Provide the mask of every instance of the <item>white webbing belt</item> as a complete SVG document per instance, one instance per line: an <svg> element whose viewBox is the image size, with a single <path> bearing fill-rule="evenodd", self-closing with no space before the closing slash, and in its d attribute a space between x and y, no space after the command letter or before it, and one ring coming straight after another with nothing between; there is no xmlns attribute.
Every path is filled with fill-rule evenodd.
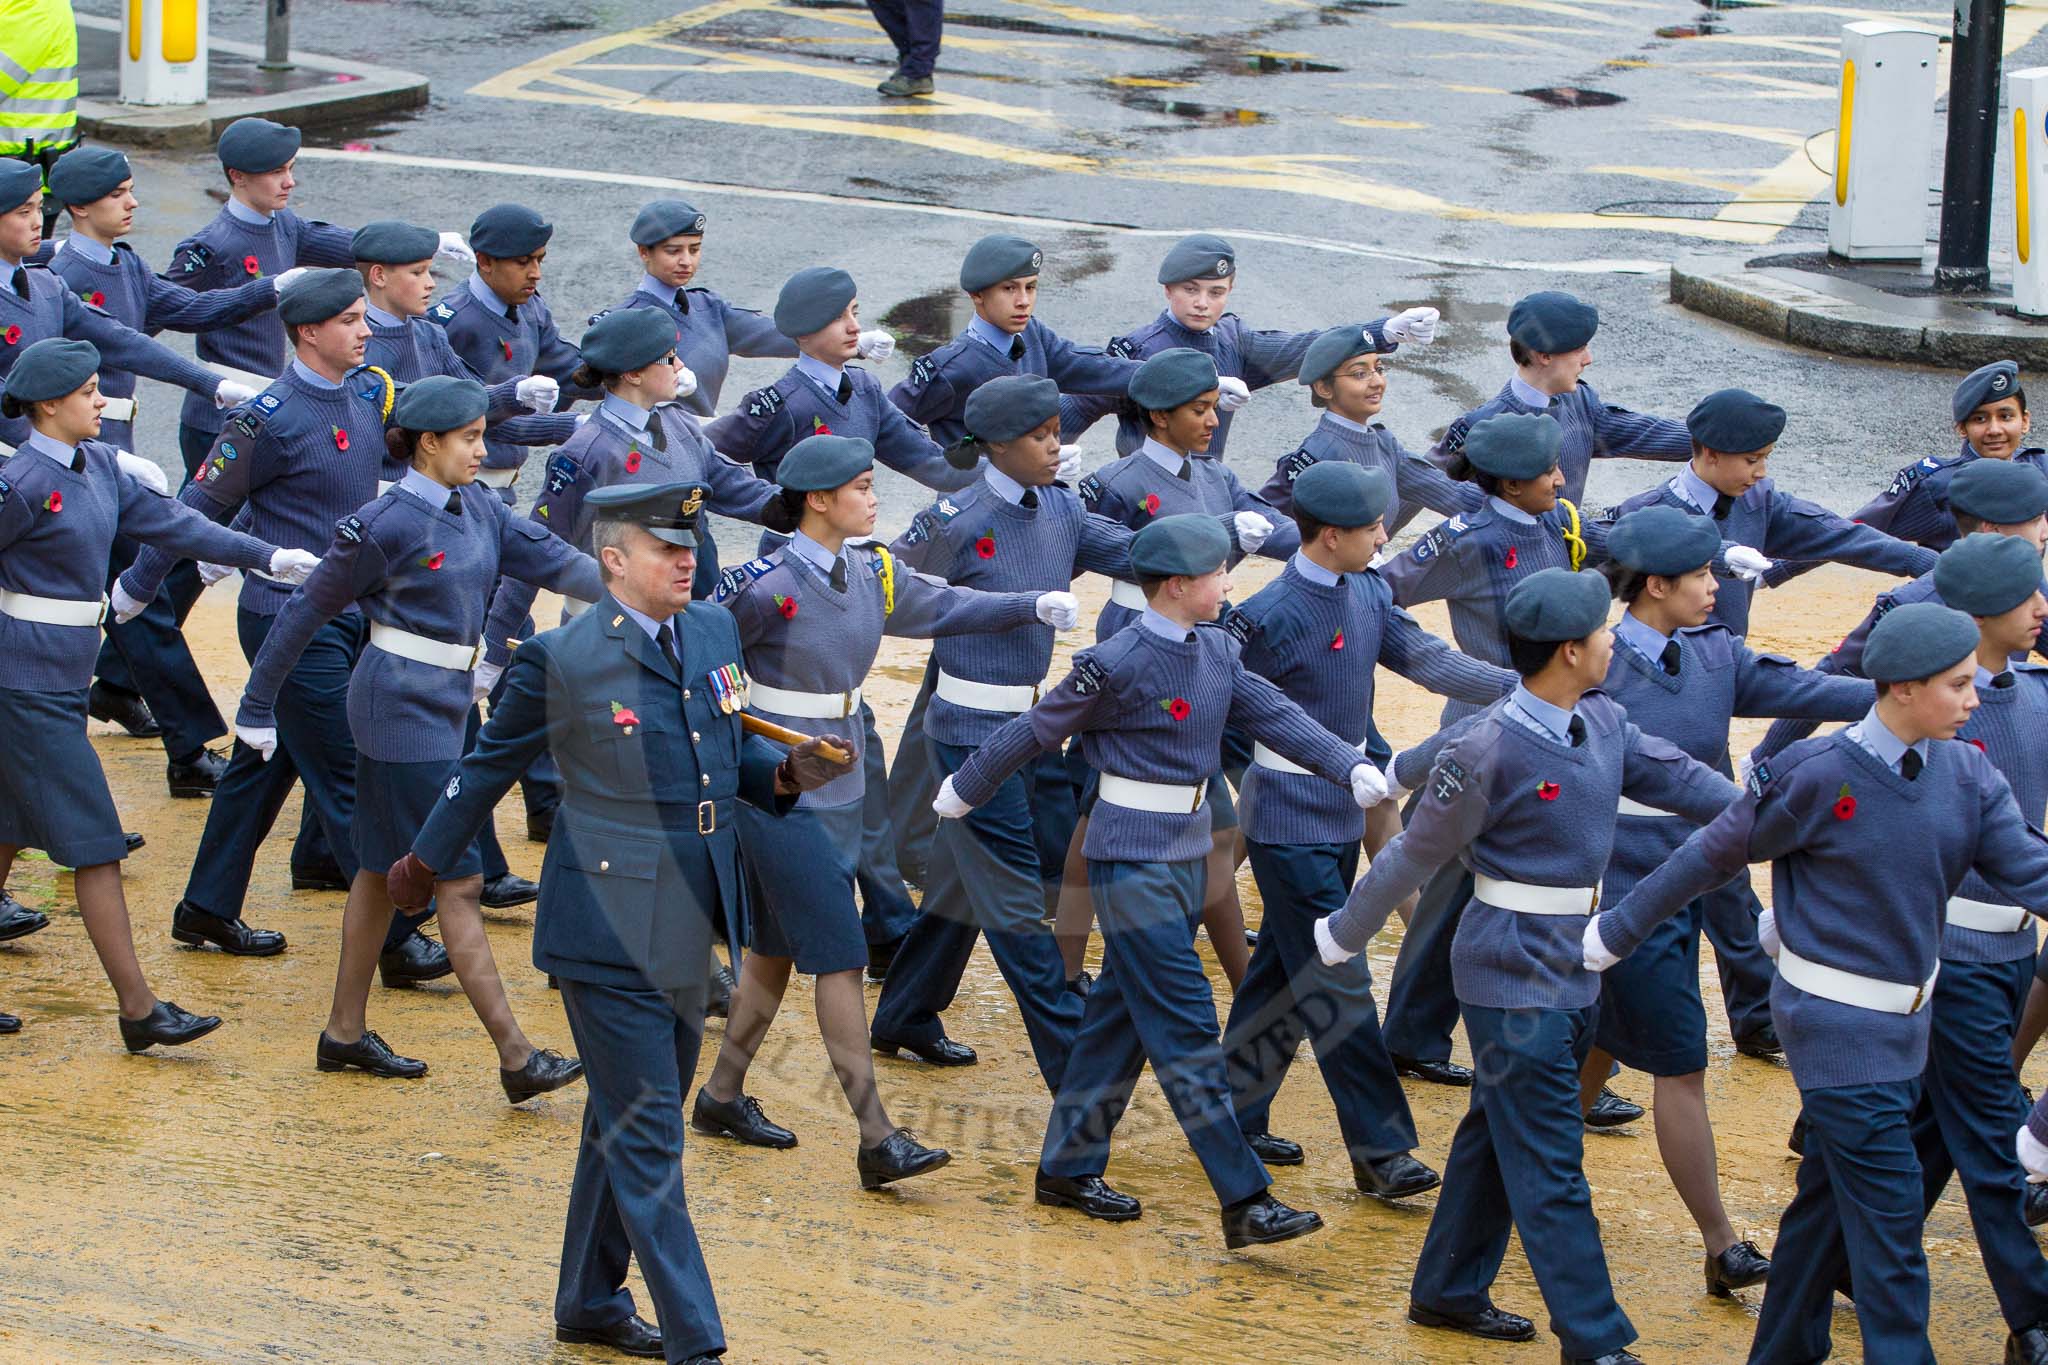
<svg viewBox="0 0 2048 1365"><path fill-rule="evenodd" d="M1474 897L1484 903L1518 913L1537 915L1587 917L1597 907L1598 887L1556 887L1499 880L1483 874L1475 874Z"/></svg>
<svg viewBox="0 0 2048 1365"><path fill-rule="evenodd" d="M1112 580L1110 591L1110 602L1134 610L1142 612L1148 605L1142 590L1135 584L1121 580Z"/></svg>
<svg viewBox="0 0 2048 1365"><path fill-rule="evenodd" d="M749 690L749 704L753 708L779 715L817 719L842 718L853 715L861 705L862 693L858 687L846 692L819 693L780 689L750 679Z"/></svg>
<svg viewBox="0 0 2048 1365"><path fill-rule="evenodd" d="M1207 783L1190 785L1146 782L1103 772L1100 776L1098 795L1100 799L1125 808L1165 814L1190 814L1200 809L1207 792Z"/></svg>
<svg viewBox="0 0 2048 1365"><path fill-rule="evenodd" d="M1279 772L1300 775L1313 775L1310 770L1297 764L1261 743L1254 742L1252 761L1258 766Z"/></svg>
<svg viewBox="0 0 2048 1365"><path fill-rule="evenodd" d="M1676 813L1641 803L1623 795L1618 802L1618 815L1652 818L1676 818Z"/></svg>
<svg viewBox="0 0 2048 1365"><path fill-rule="evenodd" d="M936 696L952 704L977 710L1014 714L1029 710L1039 699L1041 685L997 685L963 679L939 670L934 691Z"/></svg>
<svg viewBox="0 0 2048 1365"><path fill-rule="evenodd" d="M520 471L516 468L480 468L476 476L476 483L496 489L510 488L515 484Z"/></svg>
<svg viewBox="0 0 2048 1365"><path fill-rule="evenodd" d="M370 627L370 643L384 652L428 665L459 672L472 672L483 655L483 644L465 645L444 642L387 625L373 622Z"/></svg>
<svg viewBox="0 0 2048 1365"><path fill-rule="evenodd" d="M204 362L206 368L221 378L242 384L260 393L269 388L279 376L266 377L217 362Z"/></svg>
<svg viewBox="0 0 2048 1365"><path fill-rule="evenodd" d="M1809 994L1841 1003L1887 1013L1909 1015L1916 1013L1929 1003L1940 966L1920 985L1904 984L1863 976L1804 959L1787 946L1781 945L1777 960L1778 971L1786 982Z"/></svg>
<svg viewBox="0 0 2048 1365"><path fill-rule="evenodd" d="M105 399L105 406L100 415L104 420L132 422L137 410L137 402L133 397L121 398L110 397Z"/></svg>
<svg viewBox="0 0 2048 1365"><path fill-rule="evenodd" d="M2025 928L2028 918L2028 911L2015 906L1995 904L1954 896L1947 903L1946 922L1952 925L1987 933L2009 933Z"/></svg>
<svg viewBox="0 0 2048 1365"><path fill-rule="evenodd" d="M107 616L107 599L103 597L95 600L59 599L0 589L0 613L21 621L42 624L85 627L99 627Z"/></svg>

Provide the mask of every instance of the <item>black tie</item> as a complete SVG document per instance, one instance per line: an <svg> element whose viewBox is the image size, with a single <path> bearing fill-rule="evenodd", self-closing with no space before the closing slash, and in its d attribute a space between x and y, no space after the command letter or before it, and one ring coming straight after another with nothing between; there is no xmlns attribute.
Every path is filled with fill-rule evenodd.
<svg viewBox="0 0 2048 1365"><path fill-rule="evenodd" d="M1899 764L1901 775L1908 781L1916 780L1924 765L1923 760L1918 750L1908 749L1902 756Z"/></svg>
<svg viewBox="0 0 2048 1365"><path fill-rule="evenodd" d="M1680 669L1680 647L1677 641L1673 640L1668 641L1661 654L1661 664L1669 676L1678 676Z"/></svg>
<svg viewBox="0 0 2048 1365"><path fill-rule="evenodd" d="M1191 460L1184 457L1180 466L1176 473L1178 478L1183 481L1188 481L1191 477Z"/></svg>
<svg viewBox="0 0 2048 1365"><path fill-rule="evenodd" d="M1723 493L1716 496L1712 514L1714 520L1725 520L1734 501L1733 496Z"/></svg>
<svg viewBox="0 0 2048 1365"><path fill-rule="evenodd" d="M846 592L847 582L846 562L843 555L834 559L829 575L829 583L836 592Z"/></svg>
<svg viewBox="0 0 2048 1365"><path fill-rule="evenodd" d="M451 490L444 506L444 511L454 515L462 515L462 505L460 496L458 492Z"/></svg>
<svg viewBox="0 0 2048 1365"><path fill-rule="evenodd" d="M1026 509L1036 509L1039 505L1039 497L1036 488L1026 488L1020 500L1020 506Z"/></svg>
<svg viewBox="0 0 2048 1365"><path fill-rule="evenodd" d="M506 319L516 324L518 320L516 305L511 305L507 304L505 311Z"/></svg>
<svg viewBox="0 0 2048 1365"><path fill-rule="evenodd" d="M836 392L837 401L843 405L849 402L853 394L853 387L849 377L842 373Z"/></svg>
<svg viewBox="0 0 2048 1365"><path fill-rule="evenodd" d="M664 622L657 631L656 640L663 655L671 665L679 680L682 673L680 661L675 648L675 638L671 624Z"/></svg>
<svg viewBox="0 0 2048 1365"><path fill-rule="evenodd" d="M74 454L70 463L70 470L75 473L83 473L85 465L82 449L74 448Z"/></svg>
<svg viewBox="0 0 2048 1365"><path fill-rule="evenodd" d="M29 299L30 295L25 268L17 267L12 273L10 283L15 293L24 300Z"/></svg>
<svg viewBox="0 0 2048 1365"><path fill-rule="evenodd" d="M1022 360L1025 356L1026 346L1021 334L1014 336L1008 351L1008 356L1013 362ZM26 297L25 289L23 289L24 297Z"/></svg>
<svg viewBox="0 0 2048 1365"><path fill-rule="evenodd" d="M674 304L678 311L687 314L689 310L689 304L685 289L678 288L674 296Z"/></svg>
<svg viewBox="0 0 2048 1365"><path fill-rule="evenodd" d="M1572 746L1576 747L1582 744L1586 737L1586 729L1583 719L1575 713L1571 716L1568 728L1568 733Z"/></svg>
<svg viewBox="0 0 2048 1365"><path fill-rule="evenodd" d="M665 431L658 412L652 412L650 418L647 429L650 442L657 452L665 451L666 445Z"/></svg>
<svg viewBox="0 0 2048 1365"><path fill-rule="evenodd" d="M2011 688L2014 684L2013 675L2009 670L1995 676L1991 681L1991 685L1996 688Z"/></svg>

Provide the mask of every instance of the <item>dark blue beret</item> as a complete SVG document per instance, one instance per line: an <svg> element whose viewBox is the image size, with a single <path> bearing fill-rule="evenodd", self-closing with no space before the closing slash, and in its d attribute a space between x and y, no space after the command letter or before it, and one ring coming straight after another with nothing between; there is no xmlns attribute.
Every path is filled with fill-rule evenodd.
<svg viewBox="0 0 2048 1365"><path fill-rule="evenodd" d="M1588 344L1598 328L1598 309L1572 295L1557 291L1541 291L1522 298L1511 307L1507 325L1508 335L1532 351L1549 354L1573 352Z"/></svg>
<svg viewBox="0 0 2048 1365"><path fill-rule="evenodd" d="M311 270L294 281L280 293L277 308L278 318L287 325L302 325L323 322L336 316L364 297L365 291L361 275L354 269L324 268Z"/></svg>
<svg viewBox="0 0 2048 1365"><path fill-rule="evenodd" d="M1710 563L1721 546L1721 538L1712 520L1668 505L1642 507L1619 518L1608 535L1608 552L1614 560L1637 572L1670 577L1688 574Z"/></svg>
<svg viewBox="0 0 2048 1365"><path fill-rule="evenodd" d="M1330 378L1345 362L1359 355L1377 353L1379 349L1369 331L1361 324L1348 324L1324 331L1313 340L1305 352L1297 378L1299 383L1305 386Z"/></svg>
<svg viewBox="0 0 2048 1365"><path fill-rule="evenodd" d="M1472 467L1495 478L1525 480L1541 477L1557 465L1562 431L1555 420L1544 414L1500 413L1476 423L1468 430L1461 452Z"/></svg>
<svg viewBox="0 0 2048 1365"><path fill-rule="evenodd" d="M814 266L799 270L787 280L780 290L773 313L773 320L778 331L791 339L821 331L839 318L856 296L855 281L846 271L834 267Z"/></svg>
<svg viewBox="0 0 2048 1365"><path fill-rule="evenodd" d="M1346 460L1328 460L1316 462L1296 478L1291 489L1294 507L1321 524L1342 528L1364 527L1382 519L1392 497L1393 485L1385 471L1365 467Z"/></svg>
<svg viewBox="0 0 2048 1365"><path fill-rule="evenodd" d="M364 225L355 232L352 239L352 252L358 263L395 265L410 264L432 259L439 250L439 235L437 231L395 220L379 220Z"/></svg>
<svg viewBox="0 0 2048 1365"><path fill-rule="evenodd" d="M776 469L775 480L783 489L801 492L833 490L849 482L873 466L874 446L866 439L818 433L798 441L783 457Z"/></svg>
<svg viewBox="0 0 2048 1365"><path fill-rule="evenodd" d="M649 308L614 309L602 315L586 330L580 344L582 358L589 367L607 374L617 375L640 369L666 357L676 346L676 324L666 310Z"/></svg>
<svg viewBox="0 0 2048 1365"><path fill-rule="evenodd" d="M1896 683L1925 679L1942 672L1974 654L1981 635L1972 617L1940 603L1924 601L1896 607L1879 619L1867 638L1862 663L1863 675L1879 683ZM2038 585L2041 577L2037 563L2033 582Z"/></svg>
<svg viewBox="0 0 2048 1365"><path fill-rule="evenodd" d="M1535 643L1556 643L1587 638L1605 624L1610 603L1610 589L1605 577L1594 573L1578 573L1562 568L1549 568L1523 578L1509 593L1502 616L1510 634Z"/></svg>
<svg viewBox="0 0 2048 1365"><path fill-rule="evenodd" d="M489 404L484 386L477 380L434 374L409 384L396 400L391 419L396 426L415 432L448 432L462 427L485 415Z"/></svg>
<svg viewBox="0 0 2048 1365"><path fill-rule="evenodd" d="M630 239L638 246L650 247L676 235L700 235L704 232L706 216L688 203L678 200L657 200L648 204L639 211L629 230Z"/></svg>
<svg viewBox="0 0 2048 1365"><path fill-rule="evenodd" d="M1195 234L1182 239L1169 250L1158 271L1158 282L1163 285L1195 280L1219 280L1231 278L1235 272L1234 249L1224 238L1210 234Z"/></svg>
<svg viewBox="0 0 2048 1365"><path fill-rule="evenodd" d="M1957 386L1952 397L1952 419L1960 425L1979 407L2002 400L2021 396L2023 392L2019 379L2019 366L2014 360L2000 360L1981 367L1968 374Z"/></svg>
<svg viewBox="0 0 2048 1365"><path fill-rule="evenodd" d="M678 546L693 547L697 544L695 530L701 509L710 491L708 484L694 481L677 481L658 484L642 483L617 484L593 490L585 496L585 504L594 509L597 521L624 521L639 525L658 539Z"/></svg>
<svg viewBox="0 0 2048 1365"><path fill-rule="evenodd" d="M298 154L302 139L301 130L258 117L244 117L230 124L221 134L216 148L223 168L257 174L279 170Z"/></svg>
<svg viewBox="0 0 2048 1365"><path fill-rule="evenodd" d="M1127 392L1132 401L1146 411L1166 411L1189 402L1219 386L1218 374L1213 360L1207 353L1189 348L1172 348L1158 352L1144 360L1128 381Z"/></svg>
<svg viewBox="0 0 2048 1365"><path fill-rule="evenodd" d="M132 178L132 169L124 154L111 148L79 146L63 155L49 171L48 190L61 205L74 206L92 203L112 193L124 182Z"/></svg>
<svg viewBox="0 0 2048 1365"><path fill-rule="evenodd" d="M1785 410L1746 390L1730 388L1710 393L1696 404L1686 419L1687 429L1693 440L1705 448L1725 453L1746 453L1760 450L1775 443L1783 433L1787 420Z"/></svg>
<svg viewBox="0 0 2048 1365"><path fill-rule="evenodd" d="M101 359L97 349L90 341L59 338L50 338L33 343L20 353L6 377L4 395L24 403L40 402L61 398L76 391L98 371Z"/></svg>
<svg viewBox="0 0 2048 1365"><path fill-rule="evenodd" d="M972 246L963 261L959 277L961 288L970 293L979 292L1008 279L1036 276L1041 270L1043 254L1034 244L1016 236L998 234L984 237Z"/></svg>
<svg viewBox="0 0 2048 1365"><path fill-rule="evenodd" d="M1225 564L1231 551L1230 537L1216 518L1199 514L1177 514L1154 520L1139 530L1130 543L1129 555L1134 572L1147 577L1195 576L1208 574Z"/></svg>
<svg viewBox="0 0 2048 1365"><path fill-rule="evenodd" d="M1965 537L1940 554L1934 573L1935 586L1945 604L1976 617L1996 616L2025 603L2042 584L2042 558L2033 544L2022 537L1978 532Z"/></svg>
<svg viewBox="0 0 2048 1365"><path fill-rule="evenodd" d="M1994 525L2009 526L2021 525L2048 511L2048 477L2035 467L2015 460L1979 459L1966 463L1950 481L1948 492L1950 508Z"/></svg>
<svg viewBox="0 0 2048 1365"><path fill-rule="evenodd" d="M979 385L968 397L964 412L965 427L974 437L983 442L1004 442L1014 440L1034 430L1059 413L1059 391L1056 382L1044 376L1020 374L1002 376Z"/></svg>
<svg viewBox="0 0 2048 1365"><path fill-rule="evenodd" d="M26 162L0 157L0 213L10 212L24 204L39 190L43 188L43 176L39 167Z"/></svg>
<svg viewBox="0 0 2048 1365"><path fill-rule="evenodd" d="M498 259L511 259L529 255L545 246L552 237L553 227L535 211L523 205L507 203L487 208L472 223L468 242L474 252Z"/></svg>

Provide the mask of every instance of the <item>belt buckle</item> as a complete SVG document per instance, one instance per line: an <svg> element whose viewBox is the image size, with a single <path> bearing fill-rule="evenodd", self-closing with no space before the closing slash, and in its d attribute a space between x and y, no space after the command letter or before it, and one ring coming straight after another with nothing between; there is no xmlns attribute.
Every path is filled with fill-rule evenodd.
<svg viewBox="0 0 2048 1365"><path fill-rule="evenodd" d="M1592 890L1587 914L1590 916L1597 912L1600 896L1600 887L1596 885Z"/></svg>
<svg viewBox="0 0 2048 1365"><path fill-rule="evenodd" d="M1928 995L1928 986L1923 982L1916 990L1915 996L1907 1013L1909 1016L1918 1013L1924 1005Z"/></svg>
<svg viewBox="0 0 2048 1365"><path fill-rule="evenodd" d="M853 691L849 690L840 693L842 708L840 718L846 718L852 716L854 703L853 698Z"/></svg>
<svg viewBox="0 0 2048 1365"><path fill-rule="evenodd" d="M697 808L697 832L701 835L710 835L717 830L717 813L715 800L699 801Z"/></svg>
<svg viewBox="0 0 2048 1365"><path fill-rule="evenodd" d="M104 594L100 600L97 618L93 624L98 627L104 625L110 614L110 599Z"/></svg>
<svg viewBox="0 0 2048 1365"><path fill-rule="evenodd" d="M1206 782L1195 785L1194 792L1189 814L1198 812L1206 797Z"/></svg>
<svg viewBox="0 0 2048 1365"><path fill-rule="evenodd" d="M480 640L472 648L467 671L474 672L482 661L485 651L485 644Z"/></svg>

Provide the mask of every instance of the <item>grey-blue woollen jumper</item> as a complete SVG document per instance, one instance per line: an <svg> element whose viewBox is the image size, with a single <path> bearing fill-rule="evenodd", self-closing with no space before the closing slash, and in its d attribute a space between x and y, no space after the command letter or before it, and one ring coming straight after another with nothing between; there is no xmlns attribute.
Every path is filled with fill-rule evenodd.
<svg viewBox="0 0 2048 1365"><path fill-rule="evenodd" d="M1547 409L1527 406L1508 384L1493 399L1451 422L1431 455L1442 464L1461 449L1465 433L1484 419L1503 413L1548 412L1562 427L1558 463L1566 481L1562 496L1575 503L1581 502L1591 462L1593 458L1620 457L1666 461L1689 461L1692 451L1691 437L1682 421L1641 414L1603 403L1596 391L1583 381L1572 390L1553 399Z"/></svg>
<svg viewBox="0 0 2048 1365"><path fill-rule="evenodd" d="M2003 676L2009 679L2006 686L1978 686L1979 705L1956 738L1979 747L2007 780L2022 817L2037 830L2048 815L2048 751L2042 747L2042 737L2048 734L2048 670L2037 664L2016 664ZM1997 963L2035 955L2037 939L2032 918L2013 933L1991 933L1945 924L1939 953L1944 960ZM1972 870L1956 893L1963 898L2004 905L2015 902Z"/></svg>
<svg viewBox="0 0 2048 1365"><path fill-rule="evenodd" d="M1375 423L1364 433L1332 421L1327 413L1296 450L1280 458L1271 477L1257 495L1286 516L1293 516L1292 484L1310 466L1324 460L1344 460L1388 473L1394 489L1394 499L1383 516L1389 536L1397 533L1423 509L1433 510L1447 517L1480 509L1486 496L1477 485L1452 479L1434 464L1404 447L1385 426Z"/></svg>

